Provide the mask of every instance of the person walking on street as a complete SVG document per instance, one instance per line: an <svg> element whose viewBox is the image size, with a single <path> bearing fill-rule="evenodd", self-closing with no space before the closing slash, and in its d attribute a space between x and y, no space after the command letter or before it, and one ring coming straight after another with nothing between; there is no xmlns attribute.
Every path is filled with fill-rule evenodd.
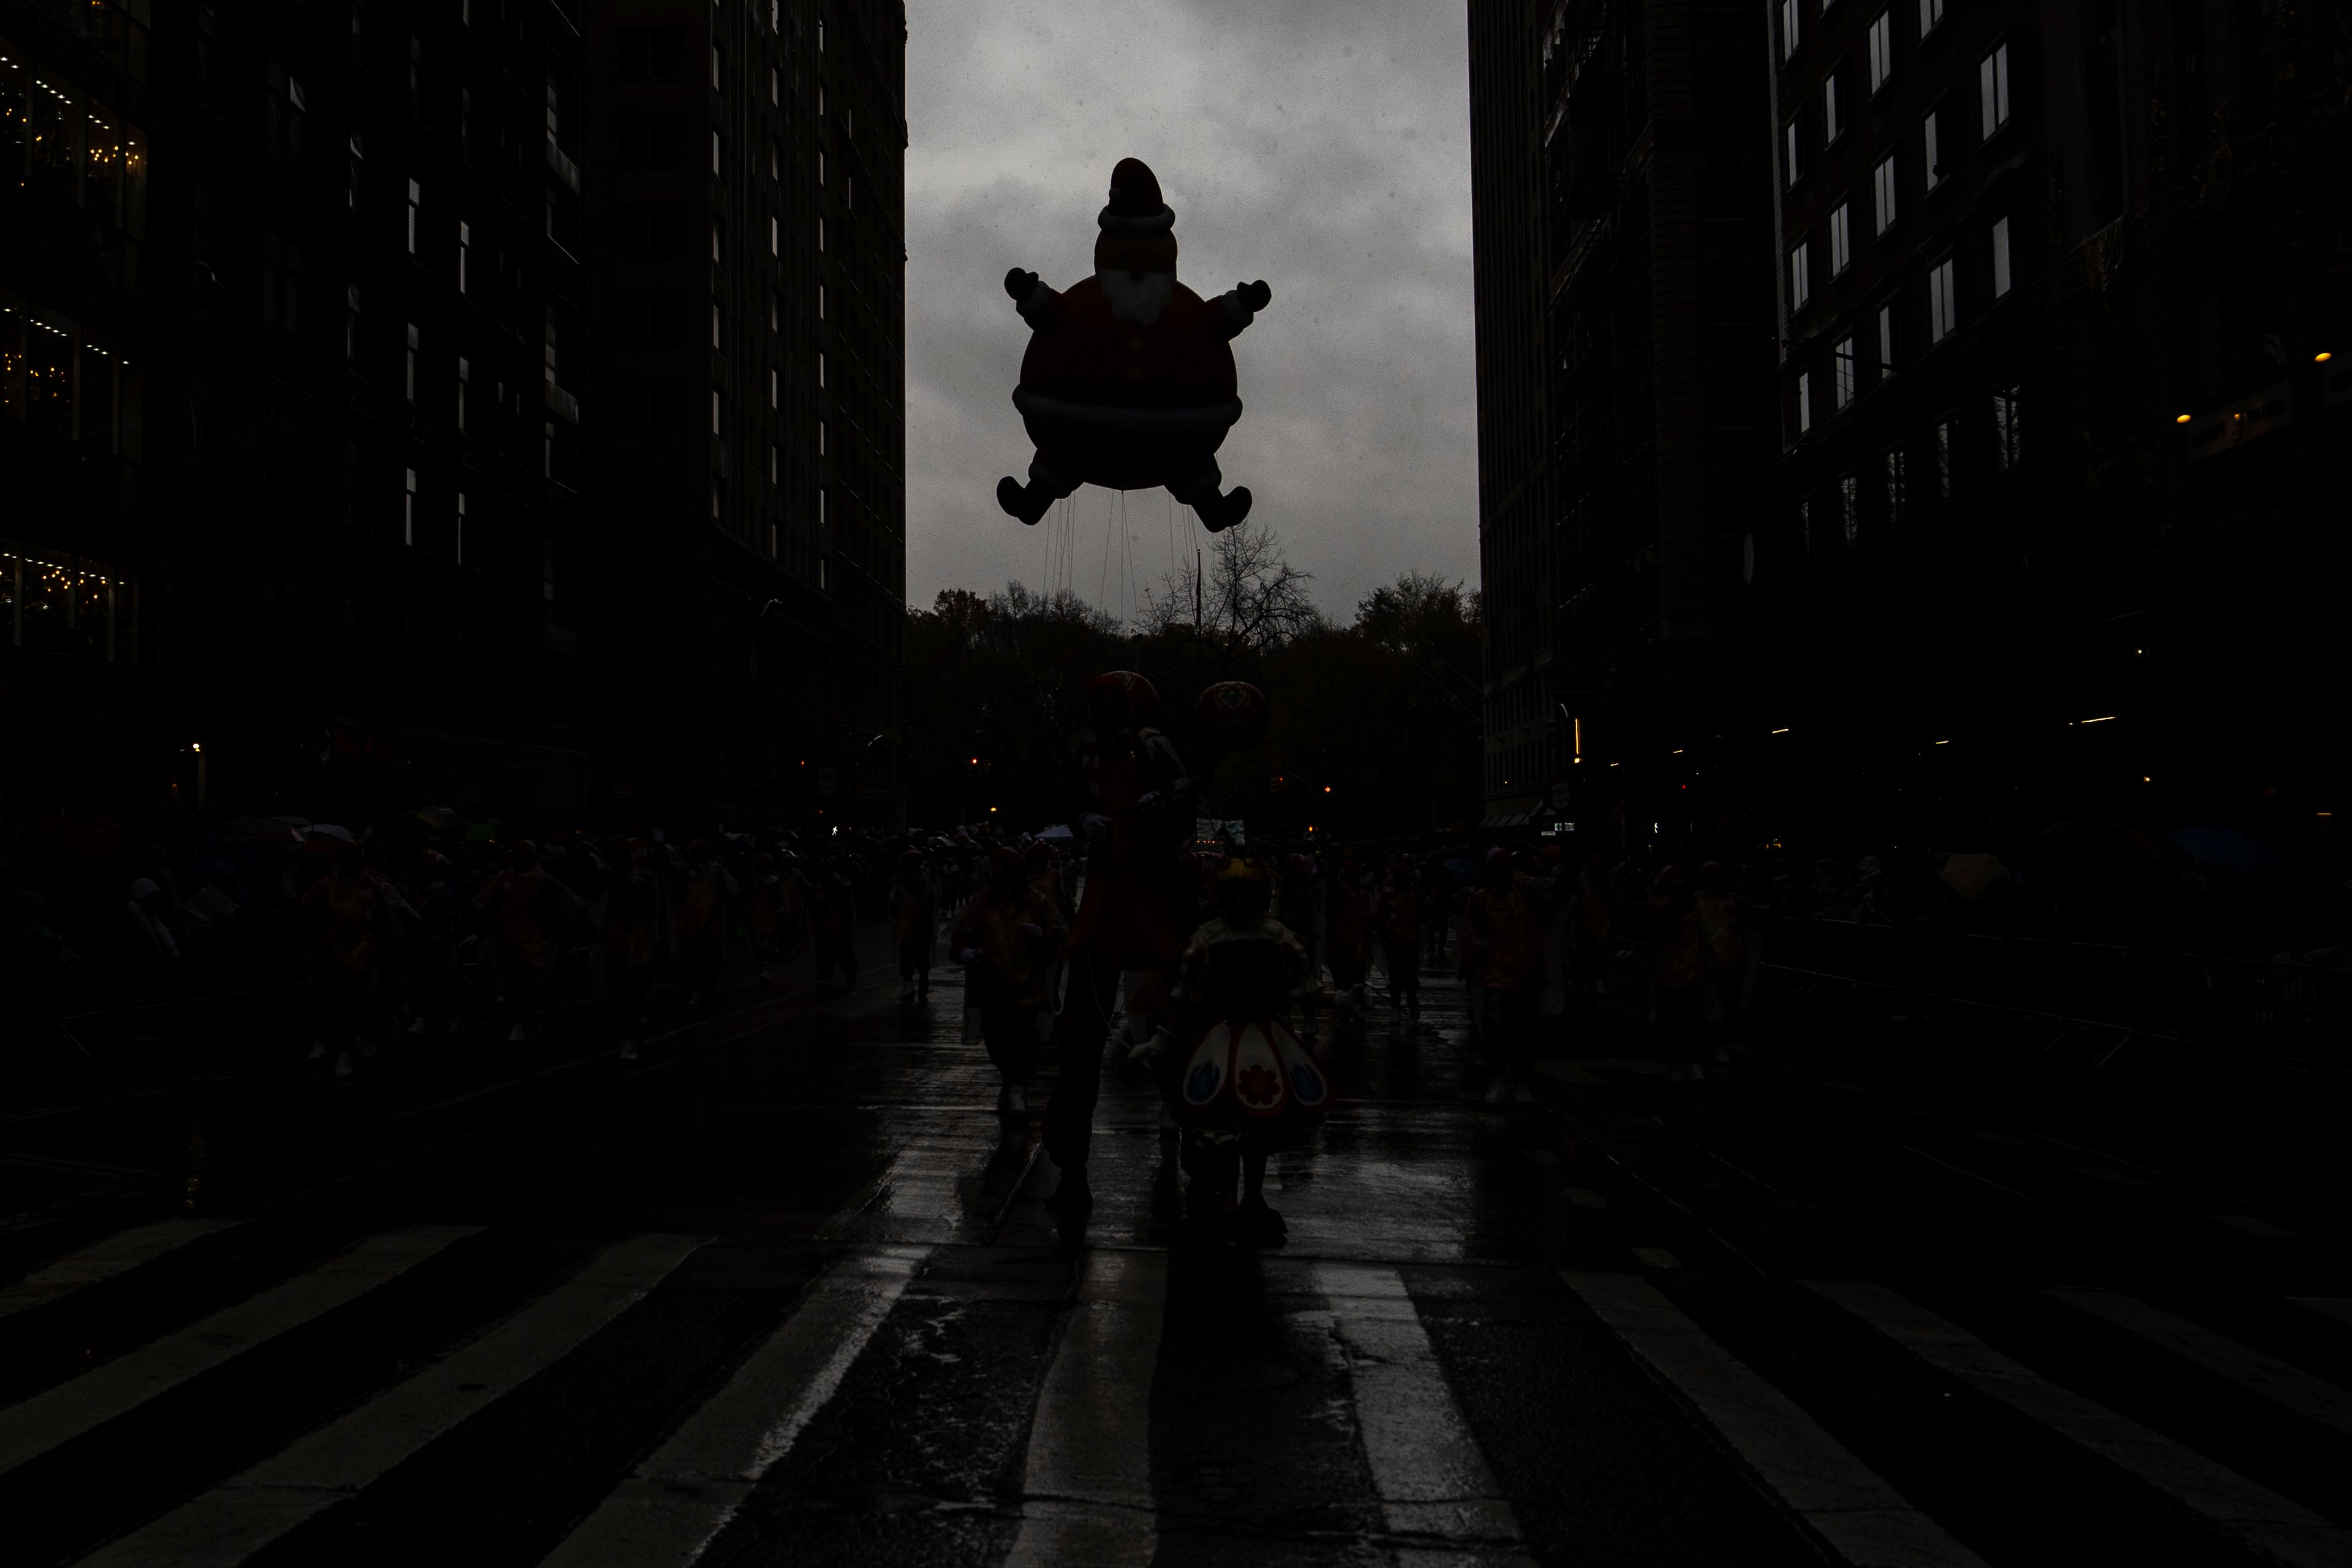
<svg viewBox="0 0 2352 1568"><path fill-rule="evenodd" d="M619 1055L623 1060L636 1060L645 1030L645 1000L651 981L659 930L661 885L653 869L647 845L633 838L623 847L624 858L608 880L605 913L601 942L608 997L622 1041Z"/></svg>
<svg viewBox="0 0 2352 1568"><path fill-rule="evenodd" d="M709 840L697 838L688 846L676 917L676 928L689 1009L717 996L723 961L727 914L735 903L736 884L730 871L718 858Z"/></svg>
<svg viewBox="0 0 2352 1568"><path fill-rule="evenodd" d="M1531 1083L1537 1000L1545 980L1541 930L1549 901L1544 885L1515 873L1510 851L1497 847L1487 853L1479 889L1469 897L1463 918L1461 953L1464 973L1481 998L1481 1033L1490 1074L1485 1099L1490 1103L1534 1101Z"/></svg>
<svg viewBox="0 0 2352 1568"><path fill-rule="evenodd" d="M1050 961L1068 932L1059 909L1031 884L1020 852L1001 847L990 853L988 879L981 892L965 905L955 924L951 941L954 957L965 968L968 1005L977 1013L985 1050L1003 1078L997 1110L1005 1117L1025 1116L1027 1089L1038 1048L1037 1015L1046 1005Z"/></svg>
<svg viewBox="0 0 2352 1568"><path fill-rule="evenodd" d="M321 1033L310 1054L314 1060L325 1057L331 1040L336 1051L335 1076L349 1077L354 1070L353 1046L363 1055L374 1055L377 1005L386 945L396 938L405 903L365 863L360 847L347 840L323 839L333 864L300 898L310 942L311 974Z"/></svg>
<svg viewBox="0 0 2352 1568"><path fill-rule="evenodd" d="M901 854L899 868L890 890L890 910L902 984L901 1002L906 1005L928 998L933 937L937 916L937 890L920 851L910 847Z"/></svg>
<svg viewBox="0 0 2352 1568"><path fill-rule="evenodd" d="M1389 999L1391 1009L1417 1018L1420 1013L1420 971L1423 932L1423 894L1411 867L1401 861L1391 874L1373 910L1372 923L1380 940L1389 984Z"/></svg>
<svg viewBox="0 0 2352 1568"><path fill-rule="evenodd" d="M550 875L541 864L535 843L521 839L509 849L505 868L484 887L476 902L487 918L487 938L510 1018L509 1043L521 1043L537 1038L546 988L561 951L560 942L577 916L580 901L568 887Z"/></svg>
<svg viewBox="0 0 2352 1568"><path fill-rule="evenodd" d="M1072 820L1079 828L1089 855L1082 901L1068 940L1070 964L1067 994L1054 1029L1060 1070L1045 1114L1044 1146L1063 1174L1053 1202L1067 1219L1091 1205L1087 1171L1101 1068L1123 970L1165 970L1177 957L1181 850L1194 821L1192 784L1172 742L1150 722L1159 710L1159 694L1141 675L1113 670L1091 681L1086 690L1086 722L1072 740L1067 777Z"/></svg>

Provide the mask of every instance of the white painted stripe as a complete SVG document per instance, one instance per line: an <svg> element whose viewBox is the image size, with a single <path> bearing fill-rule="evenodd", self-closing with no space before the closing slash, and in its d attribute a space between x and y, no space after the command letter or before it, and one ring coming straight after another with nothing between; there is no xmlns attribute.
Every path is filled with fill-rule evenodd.
<svg viewBox="0 0 2352 1568"><path fill-rule="evenodd" d="M1021 1527L1003 1568L1056 1568L1083 1563L1091 1568L1148 1568L1157 1545L1155 1507L1149 1469L1148 1428L1150 1394L1160 1351L1167 1276L1166 1254L1096 1249L1087 1257L1068 1326L1039 1393L1027 1451Z"/></svg>
<svg viewBox="0 0 2352 1568"><path fill-rule="evenodd" d="M235 1564L364 1487L440 1436L574 1349L643 1297L709 1237L652 1234L631 1238L604 1250L568 1279L517 1311L486 1334L248 1469L84 1560L90 1568L186 1568Z"/></svg>
<svg viewBox="0 0 2352 1568"><path fill-rule="evenodd" d="M1390 1535L1399 1538L1399 1564L1528 1564L1516 1516L1468 1427L1403 1282L1393 1268L1321 1261L1314 1268L1315 1283L1334 1315L1336 1335L1347 1354L1358 1427Z"/></svg>
<svg viewBox="0 0 2352 1568"><path fill-rule="evenodd" d="M746 1361L722 1389L691 1416L545 1559L543 1568L655 1568L692 1563L727 1524L765 1472L787 1454L811 1418L825 1405L929 1254L923 1247L890 1247L842 1260L814 1282L788 1318Z"/></svg>
<svg viewBox="0 0 2352 1568"><path fill-rule="evenodd" d="M264 1342L338 1308L436 1254L480 1226L419 1226L373 1236L320 1267L0 1411L0 1471L5 1471L82 1434Z"/></svg>
<svg viewBox="0 0 2352 1568"><path fill-rule="evenodd" d="M1811 1288L1931 1364L2051 1428L2206 1517L2256 1548L2285 1562L2315 1567L2352 1564L2352 1533L2158 1433L2053 1383L1980 1342L1963 1329L1883 1286L1848 1282L1811 1282Z"/></svg>
<svg viewBox="0 0 2352 1568"><path fill-rule="evenodd" d="M1690 1401L1748 1466L1847 1563L1861 1568L1983 1568L1982 1559L1912 1505L1778 1389L1712 1341L1649 1282L1638 1276L1562 1271L1572 1290L1655 1372Z"/></svg>
<svg viewBox="0 0 2352 1568"><path fill-rule="evenodd" d="M2284 1362L2128 1295L2101 1290L2060 1289L2049 1292L2059 1300L2131 1331L2281 1406L2352 1435L2352 1394Z"/></svg>
<svg viewBox="0 0 2352 1568"><path fill-rule="evenodd" d="M2352 1324L2352 1299L2341 1299L2296 1297L2290 1299L2298 1304L2333 1318L2347 1324Z"/></svg>
<svg viewBox="0 0 2352 1568"><path fill-rule="evenodd" d="M0 1289L0 1318L23 1311L89 1285L102 1282L205 1237L234 1226L240 1222L229 1219L174 1218L116 1233Z"/></svg>

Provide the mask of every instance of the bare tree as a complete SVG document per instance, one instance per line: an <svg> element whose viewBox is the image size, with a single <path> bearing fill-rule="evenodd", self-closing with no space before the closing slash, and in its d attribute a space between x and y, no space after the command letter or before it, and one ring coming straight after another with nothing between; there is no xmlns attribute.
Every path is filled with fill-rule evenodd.
<svg viewBox="0 0 2352 1568"><path fill-rule="evenodd" d="M1279 647L1328 624L1307 594L1313 576L1289 563L1277 536L1265 525L1244 521L1216 535L1199 573L1162 578L1157 591L1147 590L1138 621L1140 631L1156 636L1172 624L1192 621L1197 602L1200 635L1235 647L1262 651Z"/></svg>

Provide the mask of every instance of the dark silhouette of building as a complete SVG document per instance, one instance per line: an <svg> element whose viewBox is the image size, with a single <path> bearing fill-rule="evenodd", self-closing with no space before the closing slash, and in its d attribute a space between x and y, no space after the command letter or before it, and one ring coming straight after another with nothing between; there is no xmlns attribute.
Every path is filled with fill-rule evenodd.
<svg viewBox="0 0 2352 1568"><path fill-rule="evenodd" d="M1771 527L1758 535L1759 594L1777 693L1762 728L1789 727L1788 755L1819 805L1919 819L1923 805L2012 797L2024 809L2174 817L2250 812L2307 828L2341 791L2344 694L2338 627L2347 581L2339 532L2351 384L2340 365L2352 257L2347 122L2352 5L2212 0L2067 5L1774 0L1783 450Z"/></svg>
<svg viewBox="0 0 2352 1568"><path fill-rule="evenodd" d="M29 393L8 429L13 470L41 500L10 510L24 566L86 574L78 612L24 593L12 695L39 715L11 770L28 808L351 812L420 795L488 810L581 813L587 801L575 653L585 633L576 392L582 355L576 227L577 36L560 6L487 0L449 6L174 6L116 5L12 5L0 14L25 177L6 276L29 323L8 346Z"/></svg>
<svg viewBox="0 0 2352 1568"><path fill-rule="evenodd" d="M152 548L145 474L152 322L147 310L152 45L145 5L10 5L0 6L0 790L16 811L48 808L140 770L150 745L141 666L153 655L141 641L142 596L152 592Z"/></svg>
<svg viewBox="0 0 2352 1568"><path fill-rule="evenodd" d="M762 810L815 819L882 821L898 812L899 641L904 616L904 5L886 0L784 5L772 0L625 0L594 12L589 36L591 144L606 170L587 204L599 366L613 394L586 416L594 489L610 509L601 578L607 639L598 672L600 810Z"/></svg>
<svg viewBox="0 0 2352 1568"><path fill-rule="evenodd" d="M1483 550L1489 632L1487 797L1492 813L1515 817L1547 799L1545 785L1578 781L1569 816L1658 817L1689 806L1676 766L1649 764L1736 723L1749 700L1749 673L1736 654L1746 630L1747 525L1771 458L1768 122L1760 70L1765 33L1753 4L1558 2L1472 5L1474 205L1477 218Z"/></svg>

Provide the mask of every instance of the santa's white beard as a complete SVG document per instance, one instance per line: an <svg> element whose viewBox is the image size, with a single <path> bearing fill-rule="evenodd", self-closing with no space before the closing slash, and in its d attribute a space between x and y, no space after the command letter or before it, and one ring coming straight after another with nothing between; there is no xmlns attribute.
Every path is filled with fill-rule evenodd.
<svg viewBox="0 0 2352 1568"><path fill-rule="evenodd" d="M1147 272L1139 279L1127 270L1098 269L1096 276L1116 318L1146 325L1153 324L1171 299L1175 281L1172 272Z"/></svg>

